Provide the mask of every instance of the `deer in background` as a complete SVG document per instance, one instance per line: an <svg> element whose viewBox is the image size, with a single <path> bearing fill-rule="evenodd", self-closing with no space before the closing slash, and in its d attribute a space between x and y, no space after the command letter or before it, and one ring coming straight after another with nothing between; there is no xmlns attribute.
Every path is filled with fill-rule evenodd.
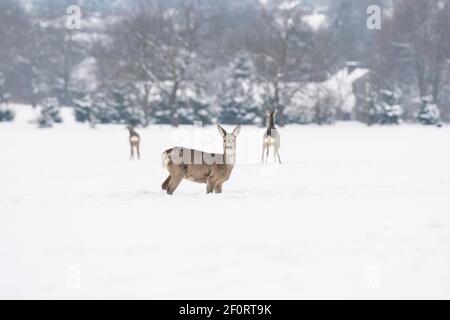
<svg viewBox="0 0 450 320"><path fill-rule="evenodd" d="M236 126L232 133L229 133L219 125L217 125L218 130L223 139L223 154L206 153L202 151L181 147L177 147L166 150L161 155L164 167L169 171L169 175L166 180L162 183L162 189L167 191L170 196L173 193L183 179L186 179L195 182L202 183L206 183L207 187L206 190L207 194L212 193L222 193L222 184L229 179L235 163L236 143L236 138L241 129L240 125Z"/></svg>
<svg viewBox="0 0 450 320"><path fill-rule="evenodd" d="M269 148L272 147L274 156L274 163L276 163L276 158L278 158L278 161L281 165L281 161L279 153L280 143L280 135L278 131L275 127L275 118L276 111L266 111L267 128L264 134L263 139L262 164L264 161L264 155L266 155L265 159L267 163L269 152Z"/></svg>
<svg viewBox="0 0 450 320"><path fill-rule="evenodd" d="M130 159L133 160L134 158L134 149L136 149L136 151L138 159L140 159L140 137L139 135L132 126L127 126L127 128L129 132L129 140L131 152L130 153Z"/></svg>

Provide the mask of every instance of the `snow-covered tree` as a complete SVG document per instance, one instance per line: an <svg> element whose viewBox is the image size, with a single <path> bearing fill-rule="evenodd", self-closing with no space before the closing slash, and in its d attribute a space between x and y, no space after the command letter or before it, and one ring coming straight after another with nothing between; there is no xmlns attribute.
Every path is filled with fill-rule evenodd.
<svg viewBox="0 0 450 320"><path fill-rule="evenodd" d="M399 98L397 94L390 90L381 90L381 101L378 107L378 116L380 124L399 124L402 113L402 108L400 104L397 103Z"/></svg>
<svg viewBox="0 0 450 320"><path fill-rule="evenodd" d="M87 94L82 97L74 100L74 110L75 120L78 122L90 122L91 116L90 118L92 102L92 96L89 94Z"/></svg>
<svg viewBox="0 0 450 320"><path fill-rule="evenodd" d="M440 94L445 94L445 84L448 80L447 76L449 68L450 48L450 1L397 0L392 2L391 14L383 17L383 26L376 37L375 52L377 74L381 75L384 82L393 83L402 88L404 95L403 101L408 102L404 104L406 115L412 120L416 115L416 108L415 103L408 103L417 101L421 97L431 95L434 101L443 106Z"/></svg>
<svg viewBox="0 0 450 320"><path fill-rule="evenodd" d="M201 62L199 49L202 38L200 32L203 21L200 2L196 1L180 2L177 6L170 2L158 0L160 1L142 2L142 8L134 14L130 15L118 29L117 35L114 37L111 50L118 56L117 60L123 62L116 67L122 69L124 74L138 82L150 83L161 91L161 103L170 114L170 122L174 127L187 119L178 119L178 116L184 117L179 109L187 103L190 108L196 105L188 101L191 99L183 98L183 87L188 82L192 81L198 71L197 66ZM160 110L154 110L161 118Z"/></svg>
<svg viewBox="0 0 450 320"><path fill-rule="evenodd" d="M329 124L333 124L336 120L337 107L336 103L337 99L335 94L329 90L322 89L317 96L315 101L314 110L314 122L320 125Z"/></svg>
<svg viewBox="0 0 450 320"><path fill-rule="evenodd" d="M15 115L13 111L0 106L0 122L14 121L13 120Z"/></svg>
<svg viewBox="0 0 450 320"><path fill-rule="evenodd" d="M112 88L104 87L94 92L85 95L83 98L74 100L75 117L78 122L88 122L92 125L99 123L115 123L126 124L134 126L146 124L143 110L139 105L137 98L137 88L131 84L127 84L120 86L116 85Z"/></svg>
<svg viewBox="0 0 450 320"><path fill-rule="evenodd" d="M370 125L375 124L380 122L379 116L380 113L376 99L376 95L373 93L368 96L366 103L367 105L366 124L370 126Z"/></svg>
<svg viewBox="0 0 450 320"><path fill-rule="evenodd" d="M342 100L335 88L329 86L325 83L310 83L295 92L291 99L291 102L286 110L286 114L289 118L289 122L303 124L316 123L320 125L329 124L333 124L336 120L336 116L339 108L342 107Z"/></svg>
<svg viewBox="0 0 450 320"><path fill-rule="evenodd" d="M240 52L231 64L229 71L225 76L225 80L223 86L223 94L219 96L220 113L218 119L219 123L230 124L260 124L262 116L260 103L254 86L255 84L254 67L250 56L244 52Z"/></svg>
<svg viewBox="0 0 450 320"><path fill-rule="evenodd" d="M170 95L164 89L158 93L159 99L153 99L152 106L152 118L155 123L170 123L175 115L178 124L192 124L196 121L200 121L204 124L208 124L212 123L214 116L211 106L211 99L208 98L204 90L192 82L185 81L178 90L177 99L175 107L175 111L170 108L171 103L172 103ZM171 87L170 82L167 86Z"/></svg>
<svg viewBox="0 0 450 320"><path fill-rule="evenodd" d="M310 27L302 20L305 14L301 1L289 0L276 0L260 2L260 14L254 19L259 32L253 32L247 40L246 46L251 53L257 67L258 80L267 97L266 101L270 101L270 108L278 111L278 125L283 126L286 122L285 110L288 106L292 93L290 88L285 84L293 79L304 80L309 67L307 57L312 47L308 42L312 34Z"/></svg>
<svg viewBox="0 0 450 320"><path fill-rule="evenodd" d="M12 121L14 118L14 112L8 108L8 105L10 97L9 93L7 92L5 80L3 73L0 72L0 122L7 121Z"/></svg>
<svg viewBox="0 0 450 320"><path fill-rule="evenodd" d="M422 124L427 125L439 125L441 124L441 120L440 111L437 105L433 102L433 98L431 96L427 96L422 98L422 104L420 109L417 115L417 121Z"/></svg>
<svg viewBox="0 0 450 320"><path fill-rule="evenodd" d="M59 105L58 99L54 97L48 97L43 100L41 104L41 111L37 121L38 127L43 128L52 127L54 123L62 123L62 118L60 114Z"/></svg>
<svg viewBox="0 0 450 320"><path fill-rule="evenodd" d="M114 119L116 123L120 123L127 124L132 126L143 125L145 121L145 119L142 108L140 108L138 104L136 91L136 87L131 84L128 84L120 87L114 88L110 91L108 97L109 99L108 103L109 107L115 110L115 115L116 119Z"/></svg>
<svg viewBox="0 0 450 320"><path fill-rule="evenodd" d="M91 126L95 126L95 124L99 123L104 124L109 123L113 123L117 120L117 116L115 110L111 108L108 102L107 90L99 90L87 99L84 110L86 111L87 119Z"/></svg>

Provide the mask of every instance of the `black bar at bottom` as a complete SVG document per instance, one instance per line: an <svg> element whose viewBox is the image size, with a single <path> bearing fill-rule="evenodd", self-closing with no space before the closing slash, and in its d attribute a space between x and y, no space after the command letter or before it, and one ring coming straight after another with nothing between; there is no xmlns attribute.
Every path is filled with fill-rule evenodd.
<svg viewBox="0 0 450 320"><path fill-rule="evenodd" d="M409 315L429 318L434 313L444 315L450 306L449 301L354 301L347 300L339 301L328 301L264 300L179 300L166 301L160 300L146 301L142 300L136 301L91 300L87 301L4 301L0 302L0 307L5 313L8 308L15 316L19 316L23 313L30 313L35 318L39 313L50 317L54 315L64 319L66 315L82 317L97 315L104 317L111 316L127 319L138 317L142 319L298 319L305 318L310 319L321 318L332 319L340 317L364 319L376 317L380 319L397 315L403 317Z"/></svg>

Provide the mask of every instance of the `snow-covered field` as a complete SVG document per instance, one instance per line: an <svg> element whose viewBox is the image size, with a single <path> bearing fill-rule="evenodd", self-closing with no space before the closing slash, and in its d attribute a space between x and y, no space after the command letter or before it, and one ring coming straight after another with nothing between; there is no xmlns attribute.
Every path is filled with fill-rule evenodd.
<svg viewBox="0 0 450 320"><path fill-rule="evenodd" d="M281 129L281 166L259 165L263 128L244 127L238 139L238 163L222 194L205 195L205 185L184 181L172 197L163 193L159 188L167 173L161 166L160 153L166 148L180 144L221 152L221 139L215 127L202 128L155 126L139 130L142 138L142 160L128 160L128 133L123 126L99 126L93 130L84 125L69 124L51 129L37 129L28 123L0 124L0 298L103 298L214 299L387 298L450 298L450 128L410 126L368 128L354 123L326 127L291 126Z"/></svg>

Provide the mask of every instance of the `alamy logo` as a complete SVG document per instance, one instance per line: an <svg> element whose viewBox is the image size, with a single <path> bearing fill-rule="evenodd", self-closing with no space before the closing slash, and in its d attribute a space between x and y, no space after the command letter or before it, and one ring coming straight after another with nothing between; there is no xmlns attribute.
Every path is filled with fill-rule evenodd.
<svg viewBox="0 0 450 320"><path fill-rule="evenodd" d="M369 15L367 19L367 28L370 30L380 30L381 28L381 9L379 6L375 5L370 5L367 9L367 14Z"/></svg>
<svg viewBox="0 0 450 320"><path fill-rule="evenodd" d="M66 25L67 29L71 30L80 29L81 29L81 8L76 5L72 5L67 8L66 12L68 16L67 18Z"/></svg>
<svg viewBox="0 0 450 320"><path fill-rule="evenodd" d="M367 269L367 280L366 284L368 289L371 290L376 290L380 289L381 285L381 277L382 277L381 273L381 269L377 266L369 266Z"/></svg>
<svg viewBox="0 0 450 320"><path fill-rule="evenodd" d="M73 265L75 266L71 266L67 267L66 272L67 277L66 280L66 286L67 290L71 291L75 291L80 289L81 285L81 271L79 266Z"/></svg>

